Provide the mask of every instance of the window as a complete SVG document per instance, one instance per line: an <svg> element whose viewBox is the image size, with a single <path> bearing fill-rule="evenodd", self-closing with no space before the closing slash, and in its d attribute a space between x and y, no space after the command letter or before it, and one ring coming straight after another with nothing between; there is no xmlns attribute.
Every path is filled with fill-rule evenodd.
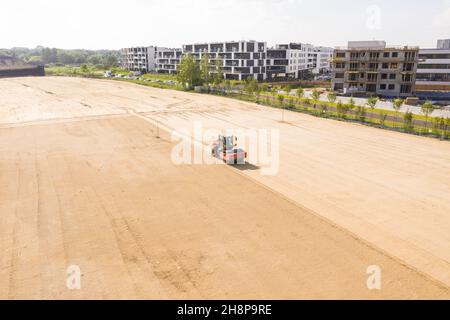
<svg viewBox="0 0 450 320"><path fill-rule="evenodd" d="M389 52L384 52L383 57L385 58L389 58L390 55Z"/></svg>
<svg viewBox="0 0 450 320"><path fill-rule="evenodd" d="M381 76L381 79L387 79L388 77L389 76L385 73L384 72Z"/></svg>
<svg viewBox="0 0 450 320"><path fill-rule="evenodd" d="M392 56L393 58L397 58L398 56L398 52L392 52Z"/></svg>
<svg viewBox="0 0 450 320"><path fill-rule="evenodd" d="M389 84L389 85L388 89L391 90L395 90L395 84Z"/></svg>
<svg viewBox="0 0 450 320"><path fill-rule="evenodd" d="M406 93L411 93L412 91L412 86L410 85L402 85L401 88L401 93L405 94Z"/></svg>
<svg viewBox="0 0 450 320"><path fill-rule="evenodd" d="M380 86L380 90L386 90L386 84L381 84Z"/></svg>
<svg viewBox="0 0 450 320"><path fill-rule="evenodd" d="M405 82L412 82L413 78L411 74L403 74L402 77L402 81Z"/></svg>
<svg viewBox="0 0 450 320"><path fill-rule="evenodd" d="M394 80L396 79L396 74L392 73L394 74L390 74L389 77L389 79Z"/></svg>
<svg viewBox="0 0 450 320"><path fill-rule="evenodd" d="M450 69L450 64L419 64L418 67L420 69Z"/></svg>
<svg viewBox="0 0 450 320"><path fill-rule="evenodd" d="M383 63L382 66L383 69L388 69L389 65L388 63Z"/></svg>
<svg viewBox="0 0 450 320"><path fill-rule="evenodd" d="M335 91L342 90L343 90L343 85L345 84L341 83L335 83L334 85L334 89Z"/></svg>

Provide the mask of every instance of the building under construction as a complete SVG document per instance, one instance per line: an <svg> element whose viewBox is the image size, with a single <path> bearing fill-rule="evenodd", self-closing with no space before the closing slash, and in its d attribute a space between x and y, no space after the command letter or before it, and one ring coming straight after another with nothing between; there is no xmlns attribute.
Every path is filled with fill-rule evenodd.
<svg viewBox="0 0 450 320"><path fill-rule="evenodd" d="M350 95L377 95L391 97L406 97L414 95L419 52L419 47L387 47L385 41L364 41L360 42L349 42L348 48L341 48L335 50L333 58L333 72L332 87L335 91Z"/></svg>

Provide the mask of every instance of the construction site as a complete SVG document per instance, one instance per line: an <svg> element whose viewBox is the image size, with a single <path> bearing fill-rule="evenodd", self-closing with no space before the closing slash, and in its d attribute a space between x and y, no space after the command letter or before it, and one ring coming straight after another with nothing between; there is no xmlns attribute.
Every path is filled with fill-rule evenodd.
<svg viewBox="0 0 450 320"><path fill-rule="evenodd" d="M120 81L61 77L0 78L0 299L450 299L450 146L448 142L286 111L282 118L280 110L251 103L210 95L146 87ZM173 162L174 132L190 133L194 123L201 123L203 128L223 131L241 128L272 129L279 131L279 166L275 174L264 175L260 164L227 165L178 164ZM369 266L379 266L382 273L381 289L371 290L367 284ZM67 268L74 265L81 270L81 286L75 290L67 287Z"/></svg>

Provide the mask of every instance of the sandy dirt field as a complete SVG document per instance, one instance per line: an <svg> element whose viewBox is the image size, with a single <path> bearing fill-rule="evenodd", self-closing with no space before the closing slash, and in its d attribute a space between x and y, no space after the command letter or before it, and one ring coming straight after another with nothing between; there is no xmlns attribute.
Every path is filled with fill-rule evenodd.
<svg viewBox="0 0 450 320"><path fill-rule="evenodd" d="M49 77L0 79L0 299L34 298L255 298L299 299L304 298L450 298L450 143L286 112L286 122L280 122L280 111L224 98L143 87L121 82ZM174 165L170 157L174 144L164 129L189 130L197 119L206 128L233 129L242 127L277 128L280 132L280 170L275 176L266 176L252 166L238 168L221 165ZM368 291L366 268L376 264L382 269L382 290ZM78 265L82 271L81 290L68 290L66 268L71 265ZM155 122L160 124L160 139L156 138Z"/></svg>

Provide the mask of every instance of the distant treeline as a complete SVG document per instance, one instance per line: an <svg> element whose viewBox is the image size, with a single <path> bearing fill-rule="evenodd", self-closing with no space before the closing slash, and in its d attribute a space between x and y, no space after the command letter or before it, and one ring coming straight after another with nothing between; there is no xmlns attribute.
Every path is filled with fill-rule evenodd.
<svg viewBox="0 0 450 320"><path fill-rule="evenodd" d="M119 51L107 50L84 50L80 49L72 50L68 50L53 48L49 48L39 46L33 49L23 48L0 49L0 58L9 58L15 60L17 63L21 63L37 65L78 65L89 64L105 68L117 66L120 54Z"/></svg>

